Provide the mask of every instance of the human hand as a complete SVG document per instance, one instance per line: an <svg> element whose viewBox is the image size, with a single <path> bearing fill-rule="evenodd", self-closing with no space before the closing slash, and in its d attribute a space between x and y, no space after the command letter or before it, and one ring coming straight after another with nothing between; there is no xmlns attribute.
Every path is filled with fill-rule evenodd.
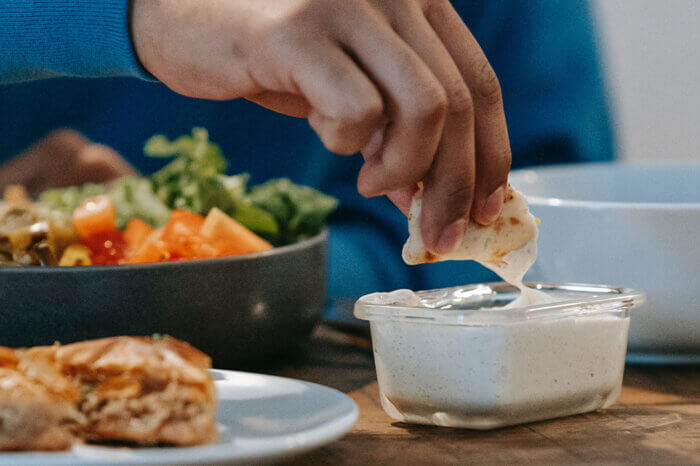
<svg viewBox="0 0 700 466"><path fill-rule="evenodd" d="M511 157L499 83L481 48L447 0L182 0L176 1L132 0L131 20L133 45L144 67L173 90L187 96L219 100L243 97L277 111L307 119L329 150L342 154L351 154L361 150L365 160L357 181L358 191L365 196L388 195L402 211L407 212L417 182L423 182L423 210L421 226L427 248L435 253L447 253L460 240L469 217L485 225L499 217Z"/></svg>
<svg viewBox="0 0 700 466"><path fill-rule="evenodd" d="M123 176L137 174L136 170L116 152L109 147L91 142L79 133L72 130L62 129L53 131L13 159L0 167L0 188L12 185L24 185L31 195L37 195L48 188L79 185L89 182L99 183L112 181Z"/></svg>

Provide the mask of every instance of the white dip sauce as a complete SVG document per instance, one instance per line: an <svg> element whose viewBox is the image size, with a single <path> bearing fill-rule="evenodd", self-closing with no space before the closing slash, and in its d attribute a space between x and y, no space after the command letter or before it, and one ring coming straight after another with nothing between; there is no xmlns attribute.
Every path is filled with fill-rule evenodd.
<svg viewBox="0 0 700 466"><path fill-rule="evenodd" d="M523 285L523 277L534 263L537 256L537 235L530 241L522 248L511 252L504 257L502 263L478 262L493 271L504 281L517 287L520 291L519 297L507 305L506 308L516 308L548 303L555 301L552 297L544 293Z"/></svg>
<svg viewBox="0 0 700 466"><path fill-rule="evenodd" d="M383 408L392 418L407 422L485 429L591 411L611 405L619 395L623 373L629 318L602 314L597 316L527 320L501 325L466 326L458 325L436 325L417 322L385 320L371 322L375 360Z"/></svg>

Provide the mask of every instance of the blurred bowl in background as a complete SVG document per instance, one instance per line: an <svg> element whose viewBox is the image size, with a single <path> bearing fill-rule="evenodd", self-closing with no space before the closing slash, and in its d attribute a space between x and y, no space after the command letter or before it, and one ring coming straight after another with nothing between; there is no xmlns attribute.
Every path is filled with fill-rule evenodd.
<svg viewBox="0 0 700 466"><path fill-rule="evenodd" d="M634 165L618 163L558 166L514 171L510 178L512 185L527 196L533 214L541 219L538 260L526 277L531 281L595 283L615 283L647 292L648 300L635 314L630 327L628 357L629 362L671 363L700 362L700 165Z"/></svg>
<svg viewBox="0 0 700 466"><path fill-rule="evenodd" d="M212 356L214 367L227 368L246 366L291 349L307 337L320 318L325 303L327 264L328 231L324 231L317 236L295 244L253 254L203 260L132 265L74 267L2 267L0 273L0 344L14 347L68 342L115 335L135 335L168 334L185 340Z"/></svg>

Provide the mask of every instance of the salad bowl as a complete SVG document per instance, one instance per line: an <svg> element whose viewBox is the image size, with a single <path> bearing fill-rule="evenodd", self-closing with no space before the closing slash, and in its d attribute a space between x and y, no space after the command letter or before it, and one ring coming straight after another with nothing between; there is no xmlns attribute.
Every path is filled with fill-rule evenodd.
<svg viewBox="0 0 700 466"><path fill-rule="evenodd" d="M295 347L318 322L325 302L327 245L326 217L337 207L337 199L282 177L252 186L246 173L227 175L227 161L218 145L210 141L206 129L194 128L191 133L172 140L157 134L145 143L144 154L169 161L160 170L146 176L127 176L108 184L87 184L49 189L32 199L23 186L6 186L0 206L0 344L13 347L50 344L118 335L167 334L188 341L212 356L215 367L237 368Z"/></svg>
<svg viewBox="0 0 700 466"><path fill-rule="evenodd" d="M251 254L200 260L127 265L76 267L3 267L0 272L0 344L13 347L62 343L106 336L168 334L189 342L212 356L214 367L233 368L290 350L307 336L320 318L325 300L328 231L324 229L321 233L297 243Z"/></svg>

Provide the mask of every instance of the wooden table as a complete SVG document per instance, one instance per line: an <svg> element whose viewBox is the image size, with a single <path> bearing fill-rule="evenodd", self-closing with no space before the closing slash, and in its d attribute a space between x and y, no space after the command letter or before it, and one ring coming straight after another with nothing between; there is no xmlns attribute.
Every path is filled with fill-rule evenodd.
<svg viewBox="0 0 700 466"><path fill-rule="evenodd" d="M474 431L404 424L393 421L385 414L380 405L370 342L366 335L350 333L322 325L316 331L312 340L300 352L274 367L268 367L260 371L317 382L336 388L348 394L358 405L360 412L359 420L351 432L341 439L321 449L284 463L292 465L320 464L325 465L415 464L524 463L573 464L594 463L617 464L700 464L700 367L631 366L626 369L622 394L615 405L604 411L490 431Z"/></svg>

